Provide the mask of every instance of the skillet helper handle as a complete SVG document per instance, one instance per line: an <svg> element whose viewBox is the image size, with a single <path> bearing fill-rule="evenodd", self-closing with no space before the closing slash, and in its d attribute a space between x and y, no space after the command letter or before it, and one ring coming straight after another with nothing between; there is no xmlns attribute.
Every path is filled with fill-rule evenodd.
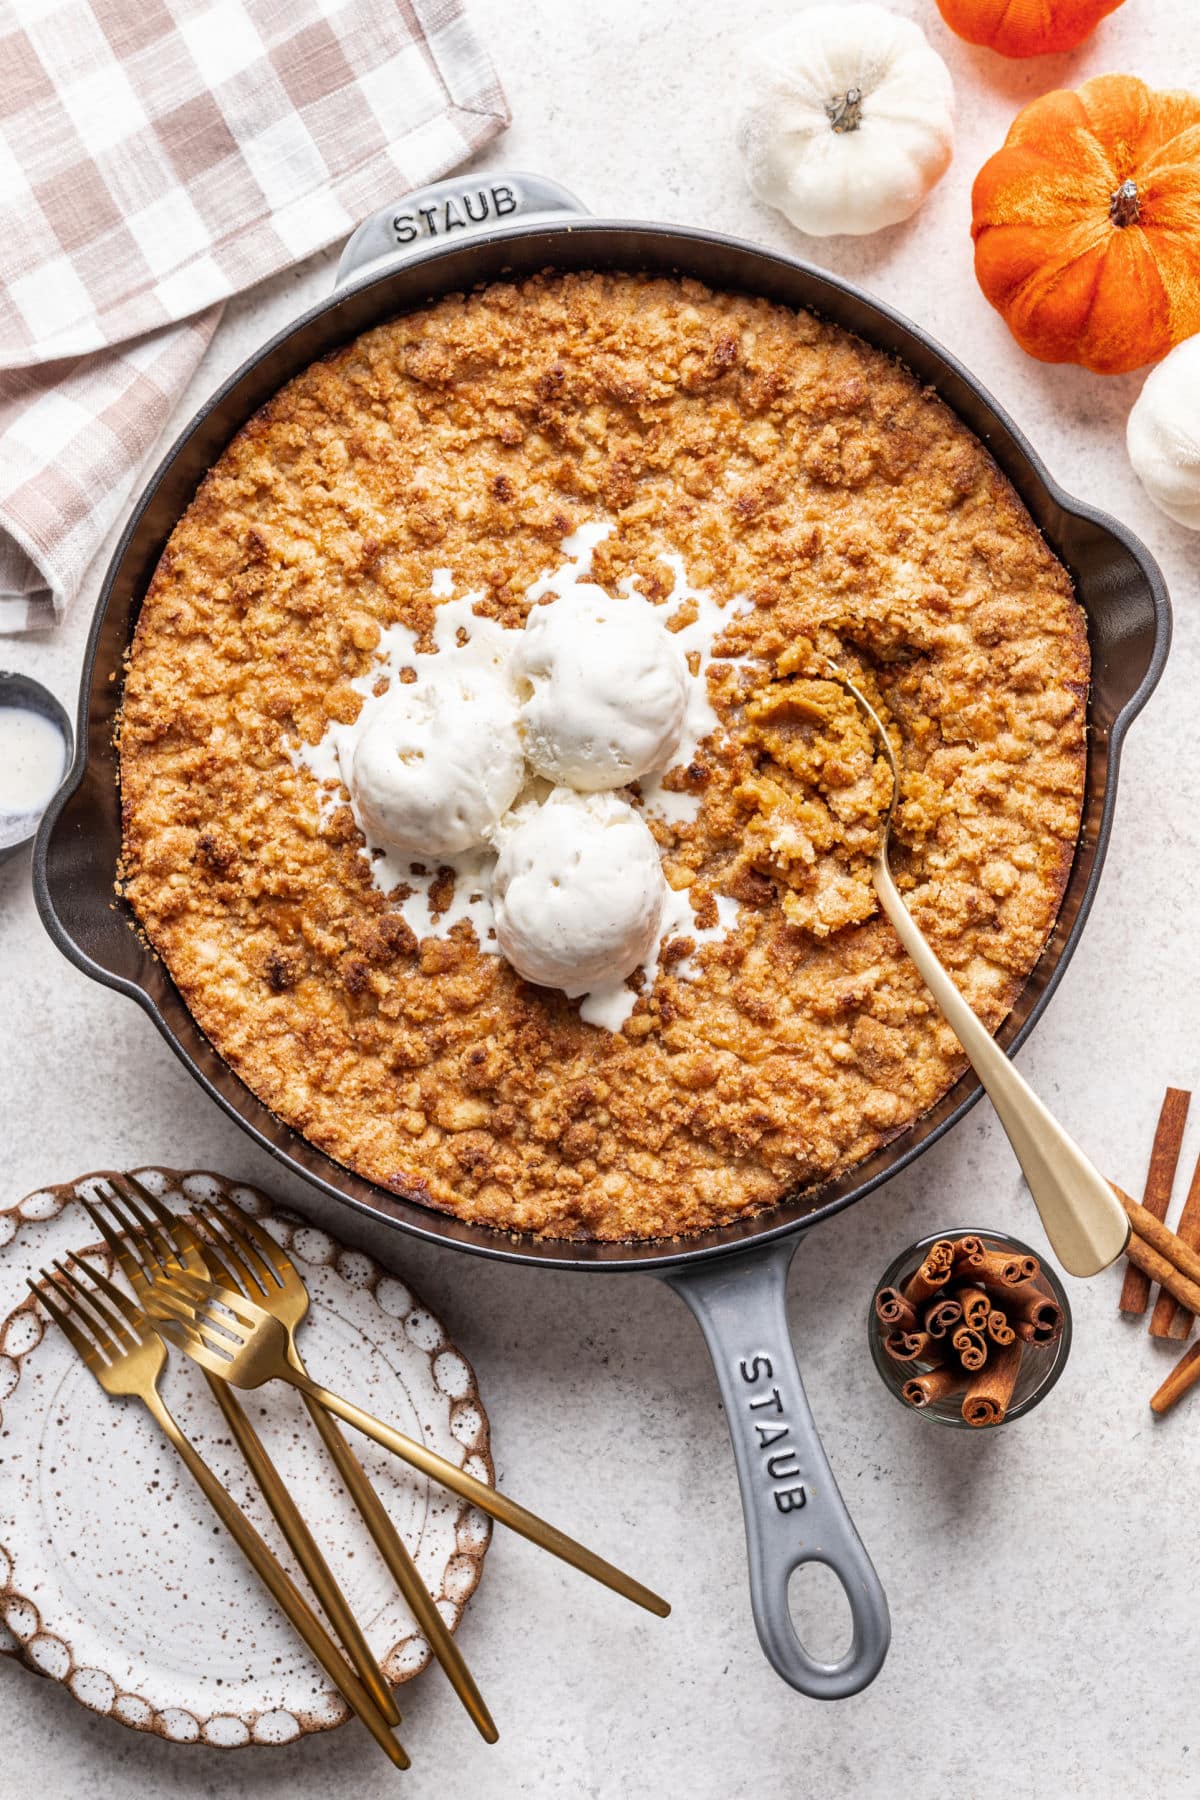
<svg viewBox="0 0 1200 1800"><path fill-rule="evenodd" d="M778 1674L800 1693L815 1699L838 1700L862 1691L879 1672L890 1644L890 1620L885 1594L837 1487L806 1398L790 1336L785 1307L786 1278L797 1241L791 1239L668 1273L664 1278L689 1306L702 1330L715 1367L735 1456L745 1517L752 1610L762 1649ZM839 1578L849 1603L853 1625L852 1645L835 1663L813 1657L800 1641L789 1608L789 1580L794 1570L811 1560L824 1563Z"/></svg>
<svg viewBox="0 0 1200 1800"><path fill-rule="evenodd" d="M339 288L368 269L376 273L432 249L490 235L510 225L548 220L560 215L586 216L587 210L569 190L544 177L522 172L483 172L452 178L415 190L366 218L349 239L338 265L335 286Z"/></svg>

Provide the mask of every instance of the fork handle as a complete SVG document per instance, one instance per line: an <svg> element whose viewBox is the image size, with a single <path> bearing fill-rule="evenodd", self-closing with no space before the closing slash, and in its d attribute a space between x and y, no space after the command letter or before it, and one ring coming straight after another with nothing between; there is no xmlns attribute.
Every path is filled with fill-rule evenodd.
<svg viewBox="0 0 1200 1800"><path fill-rule="evenodd" d="M225 1382L205 1371L206 1380L260 1490L308 1582L370 1696L389 1725L399 1725L400 1715L393 1695L342 1590L313 1535L238 1399Z"/></svg>
<svg viewBox="0 0 1200 1800"><path fill-rule="evenodd" d="M664 1618L670 1611L669 1603L550 1524L417 1441L398 1432L353 1403L320 1386L303 1370L290 1365L275 1371L327 1409L435 1481L456 1492L501 1523L635 1603Z"/></svg>
<svg viewBox="0 0 1200 1800"><path fill-rule="evenodd" d="M350 1496L359 1511L381 1555L431 1649L483 1738L490 1743L497 1741L498 1731L461 1653L430 1594L404 1542L351 1447L327 1411L307 1393L303 1400ZM212 1376L219 1390L232 1398L227 1384Z"/></svg>
<svg viewBox="0 0 1200 1800"><path fill-rule="evenodd" d="M394 1738L379 1709L261 1536L228 1494L172 1417L159 1395L145 1399L150 1412L179 1455L202 1492L282 1611L349 1705L367 1727L395 1766L408 1769L410 1761L401 1744Z"/></svg>

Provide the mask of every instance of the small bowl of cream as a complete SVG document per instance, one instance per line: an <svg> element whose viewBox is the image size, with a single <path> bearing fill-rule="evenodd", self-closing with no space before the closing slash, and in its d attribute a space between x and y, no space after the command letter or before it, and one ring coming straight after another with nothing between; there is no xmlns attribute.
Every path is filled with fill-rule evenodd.
<svg viewBox="0 0 1200 1800"><path fill-rule="evenodd" d="M69 717L57 698L33 678L17 673L0 671L0 862L30 845L45 811L64 778L71 761L73 738Z"/></svg>

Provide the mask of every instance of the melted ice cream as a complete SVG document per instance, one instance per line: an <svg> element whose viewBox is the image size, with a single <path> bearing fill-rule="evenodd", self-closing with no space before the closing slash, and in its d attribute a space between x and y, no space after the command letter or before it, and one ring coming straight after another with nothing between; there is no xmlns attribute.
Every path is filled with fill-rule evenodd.
<svg viewBox="0 0 1200 1800"><path fill-rule="evenodd" d="M525 648L525 632L475 614L481 590L454 597L453 571L438 567L432 577L434 652L418 651L416 634L399 623L383 631L372 668L350 684L364 702L354 724L330 723L319 743L288 746L289 759L317 779L320 822L348 801L362 835L374 885L389 896L418 938L445 937L461 920L470 919L482 951L500 955L492 893L499 845L511 820L553 792L532 770L508 817L483 830L488 842L452 854L415 856L382 841L386 814L355 780L355 768L371 760L358 754L364 739L389 736L385 725L405 690L462 696L465 719L471 693L482 685L514 691L514 651ZM684 606L697 614L692 622L668 634L687 670L681 724L671 723L671 767L688 764L704 739L723 728L708 693L708 669L715 660L714 645L732 619L748 609L748 602L737 599L722 609L707 591L691 587L680 555L661 554L675 579L669 597L654 613L666 626ZM563 562L540 577L526 590L529 601L579 607L581 591L586 609L601 591L588 581L595 547L614 529L608 522L588 522L561 543ZM664 944L673 937L690 937L697 946L725 938L738 920L737 902L717 895L718 924L704 930L697 925L687 890L666 889L661 919L641 968L645 990L654 984ZM616 1032L638 1000L622 973L588 988L580 1008L581 1019ZM646 813L674 823L695 818L701 803L698 796L663 789L661 773L649 773L639 781ZM625 599L610 602L614 621L624 603L651 608L630 576L619 585ZM432 889L441 869L454 874L453 894L445 904L445 883L439 884L437 912ZM684 980L698 975L693 954L673 966ZM501 756L490 792L499 792L509 760Z"/></svg>

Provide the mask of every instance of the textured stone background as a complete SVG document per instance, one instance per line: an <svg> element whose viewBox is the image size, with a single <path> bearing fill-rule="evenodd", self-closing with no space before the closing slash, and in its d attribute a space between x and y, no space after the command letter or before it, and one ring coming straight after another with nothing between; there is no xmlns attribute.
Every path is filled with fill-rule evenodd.
<svg viewBox="0 0 1200 1800"><path fill-rule="evenodd" d="M866 1358L862 1323L873 1277L908 1239L954 1222L1008 1225L1040 1244L1039 1227L991 1111L984 1105L910 1173L808 1239L794 1263L790 1313L810 1393L838 1476L891 1598L895 1641L883 1674L865 1695L829 1708L795 1697L763 1663L748 1614L740 1511L724 1424L698 1333L679 1303L650 1279L594 1280L496 1267L400 1241L370 1243L416 1283L475 1362L492 1416L500 1481L667 1592L676 1608L666 1624L648 1619L500 1532L462 1641L503 1732L496 1749L483 1747L436 1672L405 1695L412 1774L395 1780L357 1727L289 1749L227 1755L165 1746L95 1717L17 1667L0 1666L1 1791L100 1800L214 1796L554 1796L848 1797L918 1790L976 1796L1200 1794L1193 1671L1200 1602L1194 1555L1200 1399L1158 1424L1146 1407L1167 1355L1115 1312L1117 1275L1073 1286L1076 1350L1054 1397L1026 1421L987 1439L928 1428L887 1397ZM1012 64L954 41L927 0L895 0L949 60L959 94L960 144L950 173L914 221L869 239L804 240L746 196L733 146L734 72L742 39L789 16L789 1L474 0L516 115L488 166L536 169L564 181L597 212L691 222L743 234L837 270L921 322L971 366L1020 423L1062 484L1133 524L1163 564L1177 604L1176 641L1164 683L1130 739L1106 877L1082 947L1021 1065L1106 1170L1137 1188L1164 1083L1200 1084L1194 859L1200 849L1198 542L1146 504L1124 459L1124 421L1140 377L1106 379L1025 359L973 285L968 230L970 181L1020 105L1040 91L1121 69L1160 85L1200 85L1200 34L1193 0L1131 0L1075 55ZM305 1202L194 1087L140 1011L71 970L42 934L20 864L0 868L0 1082L5 1198L102 1164L156 1160L223 1169ZM244 355L332 282L330 255L232 305L178 422ZM0 662L42 675L70 703L100 563L65 628L52 638L0 645ZM1200 1151L1200 1111L1185 1140L1185 1170Z"/></svg>

